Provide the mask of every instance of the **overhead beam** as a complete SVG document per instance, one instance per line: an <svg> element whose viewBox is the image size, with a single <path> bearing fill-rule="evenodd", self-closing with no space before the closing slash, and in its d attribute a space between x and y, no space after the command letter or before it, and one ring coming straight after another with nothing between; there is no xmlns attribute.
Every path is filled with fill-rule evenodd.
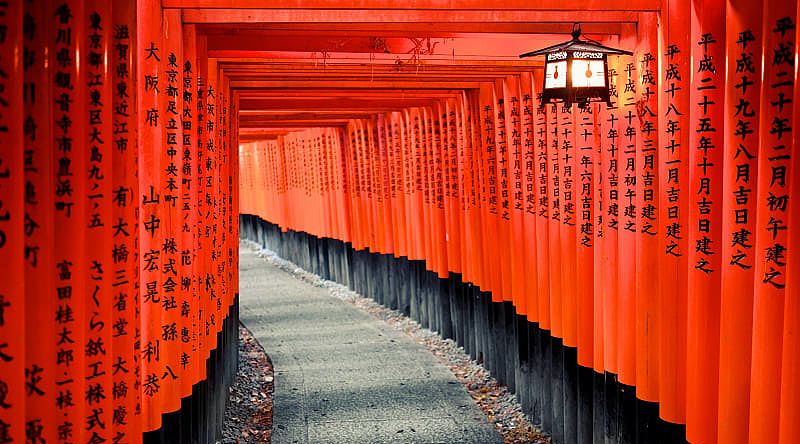
<svg viewBox="0 0 800 444"><path fill-rule="evenodd" d="M208 9L184 9L182 13L183 23L226 23L230 24L247 23L333 23L350 24L355 27L360 23L492 23L517 23L558 22L565 23L620 22L635 23L638 18L638 12L629 9L615 10L591 10L581 7L571 9L525 10L422 10L418 9L396 10L366 9Z"/></svg>
<svg viewBox="0 0 800 444"><path fill-rule="evenodd" d="M265 122L305 120L329 120L352 119L369 117L377 113L376 112L366 111L361 111L348 110L344 111L327 111L281 112L277 112L273 114L265 114L251 115L247 113L240 114L240 120L242 123Z"/></svg>
<svg viewBox="0 0 800 444"><path fill-rule="evenodd" d="M284 68L289 69L293 69L299 65L318 68L323 64L318 61L302 62L295 60L280 58L246 57L213 57L219 64L235 64L246 67L266 67L278 69ZM461 69L490 67L494 65L498 65L496 61L486 60L461 60L455 59L450 65L430 65L429 69L445 69L449 66L453 69ZM410 70L425 69L429 66L424 63L417 66L409 65L395 66L394 69L401 70ZM344 70L354 64L340 64L328 62L326 66L331 67L341 66ZM530 59L521 59L522 66L525 66Z"/></svg>
<svg viewBox="0 0 800 444"><path fill-rule="evenodd" d="M239 82L250 81L288 81L301 79L307 81L317 81L340 82L353 81L373 83L379 82L424 81L450 81L454 82L469 81L492 81L497 78L501 78L514 73L487 73L475 72L473 73L447 74L409 75L376 74L371 77L368 73L364 75L357 74L337 75L333 73L326 75L292 75L288 74L284 75L280 74L276 75L264 74L249 74L231 75L230 80Z"/></svg>
<svg viewBox="0 0 800 444"><path fill-rule="evenodd" d="M278 126L274 128L264 128L266 129L249 128L241 129L240 134L251 136L259 135L272 134L284 134L288 132L295 131L297 128L287 127L279 128Z"/></svg>
<svg viewBox="0 0 800 444"><path fill-rule="evenodd" d="M518 55L530 51L532 46L541 47L553 45L564 41L566 37L560 34L539 34L534 37L522 34L470 34L449 38L394 37L360 36L341 36L274 33L242 32L215 36L208 39L208 51L233 50L273 52L318 53L324 52L328 54L351 53L369 54L371 59L406 57L414 53L433 56L437 55L452 59L467 57L491 60L509 57L519 60ZM597 35L587 37L596 39L604 37Z"/></svg>
<svg viewBox="0 0 800 444"><path fill-rule="evenodd" d="M217 9L228 8L251 9L339 9L346 10L363 9L394 10L411 9L448 11L449 10L515 10L536 11L559 10L585 10L590 11L613 10L642 11L656 11L661 9L661 1L657 0L511 0L496 1L475 0L162 0L162 8L208 8Z"/></svg>
<svg viewBox="0 0 800 444"><path fill-rule="evenodd" d="M368 89L375 88L384 89L388 88L443 89L472 89L480 87L480 82L474 81L462 81L458 82L444 81L378 81L374 82L354 81L341 81L335 82L327 81L299 81L287 80L265 81L256 81L250 80L246 81L230 80L230 87L233 89L274 89L278 88L283 89L301 88L338 89L344 88L351 89Z"/></svg>
<svg viewBox="0 0 800 444"><path fill-rule="evenodd" d="M240 24L234 28L224 24L216 23L198 25L198 32L209 36L257 33L283 33L287 32L306 33L311 36L324 35L328 36L407 37L449 38L464 35L480 35L488 33L523 34L560 34L567 35L572 31L573 23L542 22L534 23L527 22L437 23L409 23L404 23L266 23L258 23ZM619 22L598 22L596 23L582 23L582 29L585 35L619 35L622 29Z"/></svg>
<svg viewBox="0 0 800 444"><path fill-rule="evenodd" d="M309 128L332 127L344 127L349 123L349 119L330 119L326 120L314 119L308 120L295 120L291 121L287 120L281 121L266 121L240 122L240 128L253 128L257 129L266 128L285 128L289 127L294 128Z"/></svg>
<svg viewBox="0 0 800 444"><path fill-rule="evenodd" d="M463 92L459 90L444 89L438 90L433 89L429 90L399 89L363 89L355 91L351 90L311 89L304 89L290 90L238 90L237 93L241 100L266 98L295 99L305 99L313 97L318 97L333 98L337 97L344 98L352 98L356 92L359 98L392 98L396 99L407 98L444 98L457 97Z"/></svg>
<svg viewBox="0 0 800 444"><path fill-rule="evenodd" d="M275 127L271 128L242 128L239 133L240 139L244 137L256 140L267 138L272 138L285 135L292 132L303 131L306 127ZM334 127L338 127L338 124L333 126L323 127L325 128Z"/></svg>
<svg viewBox="0 0 800 444"><path fill-rule="evenodd" d="M252 119L262 118L271 119L275 117L281 118L286 116L307 115L314 115L323 114L327 116L339 115L366 114L376 114L394 110L402 110L401 106L373 107L345 107L339 108L335 107L319 108L313 108L306 106L307 107L285 108L252 108L240 110L240 116ZM428 106L433 102L425 102L415 106Z"/></svg>
<svg viewBox="0 0 800 444"><path fill-rule="evenodd" d="M434 103L435 99L400 99L396 98L382 99L364 99L356 98L348 99L336 98L332 99L324 97L317 99L308 98L304 99L289 99L276 97L275 99L246 99L240 101L239 109L243 111L282 110L294 110L311 109L324 110L347 109L367 109L381 111L392 110L405 107L424 106Z"/></svg>
<svg viewBox="0 0 800 444"><path fill-rule="evenodd" d="M239 142L242 143L255 142L269 140L276 140L280 136L288 134L287 132L280 134L254 134L250 135L246 134L239 134Z"/></svg>
<svg viewBox="0 0 800 444"><path fill-rule="evenodd" d="M364 74L384 74L415 75L424 74L447 75L473 73L478 70L483 72L500 73L516 73L527 70L533 70L539 67L527 65L513 66L493 64L455 65L387 65L381 64L371 65L337 64L326 65L304 62L273 64L243 62L239 63L230 59L217 59L218 66L225 70L229 75L248 74L273 74L286 75L294 73L299 73L315 75L322 73L333 75Z"/></svg>
<svg viewBox="0 0 800 444"><path fill-rule="evenodd" d="M398 58L397 54L389 56L373 56L363 53L328 53L327 58L323 58L320 52L314 53L308 52L302 53L283 51L223 50L209 50L208 55L212 58L225 59L246 58L255 59L311 62L316 61L321 66L328 64L342 64L346 63L357 64L389 65L393 66L397 64ZM460 56L455 59L446 54L419 57L423 65L460 65L464 64L471 65L477 64L513 66L525 66L538 67L543 66L543 61L531 59L519 59L517 55L510 55L488 59L481 55ZM409 63L410 56L406 54L404 58L400 58L400 65L415 67L420 65Z"/></svg>

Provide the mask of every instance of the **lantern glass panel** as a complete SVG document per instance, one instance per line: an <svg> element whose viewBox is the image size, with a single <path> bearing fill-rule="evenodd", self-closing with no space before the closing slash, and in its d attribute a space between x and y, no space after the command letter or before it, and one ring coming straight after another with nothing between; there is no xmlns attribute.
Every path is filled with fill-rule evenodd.
<svg viewBox="0 0 800 444"><path fill-rule="evenodd" d="M566 60L561 61L546 63L545 83L544 87L545 89L566 88L567 72L567 64Z"/></svg>
<svg viewBox="0 0 800 444"><path fill-rule="evenodd" d="M572 61L572 87L602 87L606 85L605 78L605 70L603 60L586 60L576 59Z"/></svg>

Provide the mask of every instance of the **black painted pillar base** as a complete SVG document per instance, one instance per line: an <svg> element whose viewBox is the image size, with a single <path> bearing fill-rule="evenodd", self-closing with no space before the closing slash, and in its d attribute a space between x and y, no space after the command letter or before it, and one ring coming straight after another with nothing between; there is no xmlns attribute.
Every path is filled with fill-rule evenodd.
<svg viewBox="0 0 800 444"><path fill-rule="evenodd" d="M242 237L258 242L286 259L335 281L402 313L445 337L454 339L471 358L484 365L496 379L515 392L528 419L549 434L555 444L685 443L685 427L660 420L657 405L637 399L635 388L621 384L613 373L599 373L577 364L577 349L563 345L562 339L551 336L549 331L517 314L511 302L493 302L490 293L464 281L461 275L451 273L444 280L425 268L423 261L353 249L351 245L335 239L321 238L293 231L281 232L277 226L253 216L242 215Z"/></svg>
<svg viewBox="0 0 800 444"><path fill-rule="evenodd" d="M238 370L238 347L239 305L237 293L233 303L229 308L220 331L217 335L217 346L206 361L207 378L193 386L191 395L181 399L180 410L162 415L162 424L160 428L143 434L143 443L148 444L212 444L222 437L222 428L229 390ZM249 230L250 235L255 235L255 231Z"/></svg>

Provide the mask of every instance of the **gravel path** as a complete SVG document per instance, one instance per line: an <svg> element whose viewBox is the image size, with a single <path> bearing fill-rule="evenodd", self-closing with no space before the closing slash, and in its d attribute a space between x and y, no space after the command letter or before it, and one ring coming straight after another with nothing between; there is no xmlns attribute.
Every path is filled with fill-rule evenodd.
<svg viewBox="0 0 800 444"><path fill-rule="evenodd" d="M261 346L247 329L239 325L239 369L236 380L230 389L229 401L226 407L222 444L247 444L266 443L270 442L272 430L274 375L272 363Z"/></svg>
<svg viewBox="0 0 800 444"><path fill-rule="evenodd" d="M241 320L270 352L276 368L274 443L364 443L387 442L430 443L517 443L546 441L526 420L514 396L496 382L483 367L472 361L452 340L445 340L396 311L390 310L339 285L307 272L267 251L256 252L250 245L241 248Z"/></svg>

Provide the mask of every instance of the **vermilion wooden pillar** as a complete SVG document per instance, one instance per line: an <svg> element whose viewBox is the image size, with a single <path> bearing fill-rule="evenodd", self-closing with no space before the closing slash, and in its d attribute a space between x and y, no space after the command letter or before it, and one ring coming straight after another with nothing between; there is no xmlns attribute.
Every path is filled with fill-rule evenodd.
<svg viewBox="0 0 800 444"><path fill-rule="evenodd" d="M791 157L793 152L792 105L785 101L792 99L795 89L791 49L796 33L797 1L777 2L767 0L764 4L762 35L765 58L760 102L759 139L761 150L758 157L757 190L753 195L757 206L756 217L754 274L755 284L753 319L753 340L750 406L750 421L749 436L752 443L778 442L779 414L781 391L780 386L783 332L786 292L786 260L790 203L789 190L791 177L793 173Z"/></svg>
<svg viewBox="0 0 800 444"><path fill-rule="evenodd" d="M466 96L471 132L471 144L473 148L471 159L471 168L473 172L473 188L475 196L472 202L472 214L475 230L473 247L476 254L473 259L473 265L476 271L475 283L480 289L486 291L489 287L489 277L490 269L488 265L485 242L486 224L485 213L488 207L486 181L486 172L482 167L486 154L483 148L484 139L483 124L483 112L480 99L480 91L473 91Z"/></svg>
<svg viewBox="0 0 800 444"><path fill-rule="evenodd" d="M465 134L465 142L471 149L466 152L466 173L469 199L467 203L468 219L468 225L471 229L472 235L468 238L465 249L467 253L470 272L470 281L480 286L483 281L483 254L482 236L483 230L481 216L482 197L481 192L481 177L477 168L481 154L480 145L480 129L477 121L478 112L475 92L465 93L463 99Z"/></svg>
<svg viewBox="0 0 800 444"><path fill-rule="evenodd" d="M800 440L800 423L794 420L794 412L800 411L800 297L796 296L800 293L800 255L794 254L789 257L787 263L787 284L786 291L787 297L784 310L784 331L782 347L781 390L781 398L779 416L779 443L786 444ZM791 179L791 195L795 196L791 202L790 218L789 222L791 227L797 227L800 222L800 206L796 196L800 195L800 158L798 147L800 143L797 131L793 134L794 144L794 149L792 153L792 162L793 179ZM791 251L797 252L800 248L800 233L797 228L792 228L793 232L789 234L787 248ZM800 110L795 108L793 118L795 128L799 128ZM794 107L800 102L800 88L795 88L794 95ZM797 65L795 70L797 82ZM797 53L797 42L795 48Z"/></svg>
<svg viewBox="0 0 800 444"><path fill-rule="evenodd" d="M517 240L521 242L526 253L521 255L519 271L521 299L524 310L522 314L531 322L538 322L538 311L536 305L537 265L535 219L536 201L534 187L534 168L535 158L533 134L534 116L532 85L530 72L515 78L516 84L517 98L515 106L515 137L511 144L515 146L515 208L519 213L519 233Z"/></svg>
<svg viewBox="0 0 800 444"><path fill-rule="evenodd" d="M558 122L558 145L556 149L558 166L560 175L559 180L560 192L559 196L560 210L559 224L560 250L560 276L562 332L565 346L573 347L577 346L577 308L576 281L572 277L576 271L576 187L577 167L576 132L575 125L577 118L577 106L566 107L559 105Z"/></svg>
<svg viewBox="0 0 800 444"><path fill-rule="evenodd" d="M50 442L56 441L56 411L52 409L42 409L41 405L54 395L56 387L53 357L56 353L55 328L52 316L56 311L54 294L56 294L55 277L52 272L55 267L54 257L55 231L53 220L54 196L54 159L52 155L51 110L52 104L51 65L46 63L46 55L52 44L49 26L51 8L44 2L25 5L25 15L28 21L38 25L22 34L24 51L35 55L24 62L24 109L23 118L29 124L22 127L25 138L23 147L19 151L24 153L25 185L25 271L25 338L44 338L40 341L25 341L25 381L30 384L25 392L25 421L26 435L29 440L41 439ZM1 145L12 147L4 140ZM3 316L11 315L6 311Z"/></svg>
<svg viewBox="0 0 800 444"><path fill-rule="evenodd" d="M447 130L446 134L447 138L445 166L445 192L447 208L447 246L448 268L455 273L463 274L463 244L464 240L462 203L463 195L461 184L463 184L463 169L458 166L463 157L464 145L459 129L460 119L458 102L452 99L447 101L443 111L443 119L446 123Z"/></svg>
<svg viewBox="0 0 800 444"><path fill-rule="evenodd" d="M499 186L497 169L498 159L496 125L495 95L493 85L484 83L480 88L479 117L481 132L481 147L484 176L482 183L484 190L484 204L482 208L483 246L485 289L492 292L492 300L496 302L502 301L502 268L495 255L499 253L493 246L498 238L498 222L497 217L499 209Z"/></svg>
<svg viewBox="0 0 800 444"><path fill-rule="evenodd" d="M800 411L800 338L800 299L796 295L800 294L800 255L796 254L788 258L787 269L787 283L786 292L787 296L784 312L784 327L781 378L781 400L779 416L779 443L786 444L800 440L800 424L793 420L794 412ZM791 204L790 224L795 228L800 222L800 206L796 197L800 191L800 178L798 174L800 170L800 162L798 132L794 132L794 147L792 163L793 175L791 193L795 197ZM790 232L788 250L797 251L800 247L800 236L796 227L792 235ZM795 107L800 101L800 88L795 88L794 99ZM800 114L796 108L793 115L794 127L798 129L798 121Z"/></svg>
<svg viewBox="0 0 800 444"><path fill-rule="evenodd" d="M436 224L438 266L435 271L439 277L443 279L448 277L448 246L446 216L447 212L446 197L446 184L445 171L447 167L446 132L446 117L443 118L443 107L440 103L432 109L433 130L434 160L434 212Z"/></svg>
<svg viewBox="0 0 800 444"><path fill-rule="evenodd" d="M618 68L617 86L619 97L620 118L618 163L617 167L619 208L618 213L618 314L619 329L618 336L618 373L619 381L628 386L636 386L636 336L628 332L635 332L636 316L636 238L640 228L640 197L636 190L638 167L636 163L636 153L640 150L637 99L639 73L637 63L632 57L621 58ZM621 47L635 48L636 42L635 30L628 28L623 30L620 41Z"/></svg>
<svg viewBox="0 0 800 444"><path fill-rule="evenodd" d="M547 160L549 202L550 206L548 226L548 254L550 275L548 292L549 296L549 307L551 335L556 338L563 338L562 296L561 281L560 275L552 274L557 270L561 271L561 249L560 245L561 237L559 233L563 202L561 194L561 187L562 167L558 150L559 146L559 116L558 105L546 104L545 108L547 123L545 140Z"/></svg>
<svg viewBox="0 0 800 444"><path fill-rule="evenodd" d="M142 427L144 433L160 429L165 393L161 389L164 370L161 339L162 311L161 305L163 276L161 263L163 199L160 177L163 168L162 153L163 131L166 119L160 97L165 93L166 83L161 63L166 63L167 54L162 41L162 11L157 1L147 1L137 2L137 23L135 52L136 68L137 134L139 177L139 219L140 271L141 355Z"/></svg>
<svg viewBox="0 0 800 444"><path fill-rule="evenodd" d="M55 364L57 439L63 442L72 439L83 441L89 438L84 424L92 412L87 403L78 401L87 394L87 356L84 352L88 337L85 330L90 318L87 314L90 271L88 249L89 211L87 207L89 191L88 177L90 153L85 145L89 127L87 123L88 78L84 55L87 50L87 31L88 13L83 1L77 0L56 4L49 21L52 43L49 61L53 67L53 104L51 119L53 126L51 156L56 167L52 192L54 196L55 254L55 268L50 272L55 274L57 299L54 316L56 327L56 357Z"/></svg>
<svg viewBox="0 0 800 444"><path fill-rule="evenodd" d="M510 178L510 150L508 126L509 115L508 98L506 94L506 81L499 79L494 82L494 120L495 126L494 137L496 156L496 210L495 217L497 225L497 233L502 251L510 251L510 246L512 230L511 215ZM498 251L497 255L500 265L500 279L501 285L498 291L503 301L513 302L512 290L513 286L512 259L510 254L502 254Z"/></svg>
<svg viewBox="0 0 800 444"><path fill-rule="evenodd" d="M197 235L196 277L198 281L197 301L198 319L198 329L196 359L198 363L198 376L199 380L205 380L208 375L206 361L208 356L209 342L209 291L207 279L210 259L212 253L209 238L211 208L213 204L209 196L209 183L206 172L211 155L207 150L208 132L207 123L209 79L209 71L207 59L207 37L198 35L196 42L195 54L197 62L195 68L197 94L195 100L195 113L194 118L196 127L197 187L197 201L198 225L196 231Z"/></svg>
<svg viewBox="0 0 800 444"><path fill-rule="evenodd" d="M753 194L756 190L759 152L759 120L762 65L756 62L762 58L762 4L755 2L728 1L726 13L726 42L728 79L726 83L725 110L725 144L722 222L722 260L720 302L720 343L718 439L720 443L736 443L748 434L751 378L751 354L741 350L751 350L752 340L755 241L757 202Z"/></svg>
<svg viewBox="0 0 800 444"><path fill-rule="evenodd" d="M435 202L435 166L433 134L433 123L432 119L434 112L430 107L422 107L420 115L420 144L422 151L420 158L422 179L422 224L424 236L424 248L425 268L429 271L435 271L434 264L438 264L438 248L436 235L437 231L434 206ZM367 181L367 195L372 191Z"/></svg>
<svg viewBox="0 0 800 444"><path fill-rule="evenodd" d="M86 338L85 342L86 416L82 423L87 435L87 441L113 440L112 422L113 418L113 349L112 338L113 276L111 272L113 247L112 182L113 173L112 87L111 68L113 21L111 3L105 1L87 0L85 7L85 48L81 56L87 75L85 104L88 117L86 132L83 137L87 157L86 174L88 181L85 195L87 236L87 254L85 266L89 273L85 295L86 322L84 327Z"/></svg>
<svg viewBox="0 0 800 444"><path fill-rule="evenodd" d="M722 261L719 247L722 242L722 188L723 138L724 84L723 67L720 63L725 57L724 42L725 24L718 14L725 4L720 1L692 2L690 43L692 58L692 72L689 114L689 194L691 201L689 208L689 245L695 247L689 253L689 286L687 310L687 440L701 442L715 442L717 438L716 424L718 396L719 334L719 305Z"/></svg>
<svg viewBox="0 0 800 444"><path fill-rule="evenodd" d="M663 275L672 277L662 281L659 298L659 311L662 324L671 326L660 336L659 371L659 416L668 421L681 424L685 422L686 400L685 380L686 376L686 306L688 257L693 246L688 244L688 204L690 200L689 167L689 145L688 138L691 131L689 120L689 80L691 76L689 36L689 2L682 0L669 0L663 4L662 19L662 36L665 48L661 56L662 72L660 81L663 86L659 110L659 127L663 128L660 139L659 173L659 218L661 225L659 267Z"/></svg>
<svg viewBox="0 0 800 444"><path fill-rule="evenodd" d="M187 270L181 259L181 253L184 249L182 200L185 187L183 183L182 153L183 137L182 118L183 108L182 80L183 40L180 13L176 10L164 10L159 71L159 112L162 125L161 142L156 146L161 161L157 188L161 196L160 228L161 232L160 258L161 262L160 305L162 311L157 340L160 346L163 371L159 375L161 390L165 393L162 414L171 413L180 409L183 377L181 358L182 349L181 332L186 318L180 313L189 289L185 288L182 280Z"/></svg>
<svg viewBox="0 0 800 444"><path fill-rule="evenodd" d="M200 272L200 239L198 227L201 217L196 210L201 185L198 173L200 166L198 152L199 136L197 116L199 100L198 96L199 66L197 58L197 34L195 25L184 25L183 30L183 61L180 67L182 74L182 87L178 88L182 95L183 107L180 120L182 131L181 149L182 181L183 191L180 202L180 207L184 226L180 228L183 245L181 252L181 262L184 267L184 274L181 284L189 311L184 317L184 308L181 309L181 316L188 319L185 323L189 340L183 338L185 333L181 332L182 351L181 356L181 367L184 373L181 383L181 393L184 398L191 393L193 385L200 382L200 368L203 363L199 351L200 342L198 337L201 332L199 317L201 306L201 285L198 279ZM248 195L253 197L254 190ZM183 279L189 279L185 285ZM253 155L247 158L252 161Z"/></svg>
<svg viewBox="0 0 800 444"><path fill-rule="evenodd" d="M218 67L216 59L208 58L207 62L201 59L201 65L205 65L207 70L204 76L206 80L204 96L205 100L205 107L203 116L205 128L204 146L205 150L205 161L202 174L206 187L206 197L205 206L207 218L206 230L204 234L207 247L205 255L206 265L203 274L203 281L206 294L204 303L206 316L204 328L206 337L204 350L202 359L207 359L218 346L216 332L220 321L219 314L218 299L221 294L217 277L219 264L221 260L220 253L221 244L218 237L220 233L219 208L217 208L220 190L219 175L220 138L218 132L220 112L219 101L221 96Z"/></svg>
<svg viewBox="0 0 800 444"><path fill-rule="evenodd" d="M535 173L534 177L539 207L537 212L536 225L537 244L536 248L537 268L538 272L537 281L537 306L540 328L546 331L551 331L552 326L550 308L550 272L549 251L550 239L549 221L552 208L551 191L551 173L549 167L547 137L549 133L546 105L541 102L541 91L536 90L535 85L542 85L543 75L542 71L535 71L531 79L534 83L533 92L534 96L533 103L535 118L534 148L535 156Z"/></svg>
<svg viewBox="0 0 800 444"><path fill-rule="evenodd" d="M115 1L112 7L112 24L111 79L113 83L112 145L111 154L112 172L112 266L108 269L112 276L112 337L111 348L113 352L112 375L112 389L113 410L111 424L113 438L121 441L138 437L142 432L141 422L142 398L139 388L141 375L139 341L141 337L141 312L137 302L140 288L138 252L139 244L139 206L138 160L139 154L137 139L138 120L135 58L138 53L136 49L136 3L131 0Z"/></svg>
<svg viewBox="0 0 800 444"><path fill-rule="evenodd" d="M591 106L577 112L575 126L575 162L573 191L575 195L575 220L577 235L575 240L576 256L576 287L577 363L583 367L590 368L594 367L594 334L595 330L594 281L594 259L596 244L595 235L596 207L594 202L595 196L594 188L596 181L594 175L594 165L597 160L595 145L597 139L595 121L597 114L597 106Z"/></svg>
<svg viewBox="0 0 800 444"><path fill-rule="evenodd" d="M523 296L525 300L526 315L528 322L539 323L540 319L538 305L539 258L537 248L538 239L537 222L537 211L540 207L537 197L539 194L537 190L536 171L537 164L535 135L537 130L535 92L532 73L525 72L520 75L520 101L519 132L521 157L520 155L521 195L522 216L524 247L526 252L523 263Z"/></svg>
<svg viewBox="0 0 800 444"><path fill-rule="evenodd" d="M605 370L616 375L618 371L618 308L619 278L616 272L618 265L619 200L619 163L622 125L619 115L619 62L615 56L609 60L609 84L611 88L611 105L600 105L600 128L602 132L600 163L603 167L601 172L603 183L601 189L603 193L603 234L600 246L600 266L607 271L602 278L601 289L603 302L604 356Z"/></svg>
<svg viewBox="0 0 800 444"><path fill-rule="evenodd" d="M5 30L0 37L0 70L4 74L0 78L0 160L0 265L8 276L22 277L25 269L24 254L25 245L24 228L24 187L25 175L24 171L22 117L19 111L23 109L23 61L19 50L23 43L22 28L23 10L21 1L4 2L0 7L0 24ZM3 440L23 442L25 434L24 386L23 381L26 363L24 339L18 334L25 329L25 280L18 279L3 279L0 283L0 348L0 388L5 393L3 407L0 411L0 436Z"/></svg>
<svg viewBox="0 0 800 444"><path fill-rule="evenodd" d="M238 271L239 257L238 248L239 238L238 185L238 167L239 137L238 127L239 101L238 94L230 88L229 79L226 78L228 91L229 111L227 125L229 148L227 153L228 179L227 185L228 201L230 208L227 214L228 220L228 236L227 241L228 257L227 278L229 282L229 295L228 308L236 302L238 294Z"/></svg>
<svg viewBox="0 0 800 444"><path fill-rule="evenodd" d="M661 277L658 265L658 238L660 227L658 208L659 184L659 135L662 128L658 126L659 94L658 82L659 74L658 16L654 13L646 14L642 13L639 17L640 23L637 32L638 40L633 60L637 67L637 111L639 122L637 133L636 170L636 185L638 224L636 239L636 352L637 398L652 402L658 401L658 360L661 323L659 319L658 294L661 283Z"/></svg>
<svg viewBox="0 0 800 444"><path fill-rule="evenodd" d="M515 246L524 245L524 196L523 192L521 114L521 94L518 76L506 76L504 90L506 106L506 127L508 158L507 167L509 219L511 223L509 239L509 250L513 251ZM511 293L516 313L524 316L527 312L527 306L525 298L525 278L524 271L526 254L515 254L510 256L511 262L511 268L512 286Z"/></svg>

